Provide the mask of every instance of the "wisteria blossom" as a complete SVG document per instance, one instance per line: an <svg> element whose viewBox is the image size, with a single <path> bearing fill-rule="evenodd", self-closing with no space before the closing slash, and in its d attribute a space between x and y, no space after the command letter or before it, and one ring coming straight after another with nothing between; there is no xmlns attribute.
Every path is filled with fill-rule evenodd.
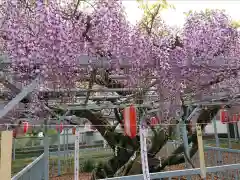
<svg viewBox="0 0 240 180"><path fill-rule="evenodd" d="M173 34L169 33L159 36L155 34L147 34L140 27L131 25L127 20L121 1L99 0L93 4L93 10L89 13L76 9L68 15L68 11L58 4L51 1L46 5L39 3L35 6L26 8L26 5L9 1L4 1L2 7L4 18L1 28L1 37L4 42L4 51L12 61L12 68L15 73L22 78L28 79L33 77L37 74L41 74L47 84L56 87L72 87L78 79L80 79L86 68L81 66L81 55L85 55L103 57L107 58L111 64L111 69L112 73L129 75L129 80L124 84L127 86L140 86L143 76L150 76L154 75L156 79L155 85L158 89L161 101L176 105L181 105L180 97L187 93L193 93L202 95L210 90L225 86L231 84L236 85L236 77L239 67L238 59L235 58L239 55L239 32L231 26L231 19L222 11L216 10L205 12L196 12L192 13L187 17L185 25L177 37ZM119 67L123 63L130 65L132 67L126 72ZM164 25L160 31L168 31ZM234 83L225 79L234 78Z"/></svg>

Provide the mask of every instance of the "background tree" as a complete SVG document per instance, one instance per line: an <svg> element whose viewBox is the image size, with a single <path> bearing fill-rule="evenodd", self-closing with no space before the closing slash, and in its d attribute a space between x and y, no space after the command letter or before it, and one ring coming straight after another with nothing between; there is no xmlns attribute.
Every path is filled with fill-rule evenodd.
<svg viewBox="0 0 240 180"><path fill-rule="evenodd" d="M165 144L172 132L172 127L168 124L177 124L177 120L186 116L187 99L196 100L203 100L206 96L215 95L220 92L235 93L239 91L236 87L238 80L239 63L236 58L239 54L239 33L231 24L227 15L217 9L207 12L193 12L188 15L185 25L177 37L166 27L153 18L154 14L159 12L160 8L168 7L166 1L161 1L149 7L142 6L146 11L141 23L135 26L129 25L121 1L96 0L93 5L89 2L92 11L86 12L79 8L80 1L74 2L64 6L51 1L46 5L40 3L35 7L30 7L16 1L3 1L0 11L4 14L1 29L1 37L4 44L3 52L11 59L12 71L16 80L24 84L32 79L37 75L41 75L43 79L41 86L45 88L70 88L77 87L76 81L82 83L89 82L89 90L95 84L110 88L137 87L143 88L138 92L115 92L124 97L131 95L126 99L120 98L118 103L124 103L129 102L141 105L146 99L145 95L151 87L157 88L156 94L160 97L154 101L160 110L162 125L152 129L151 145L148 149L150 172L155 172L163 170L168 166L185 162L184 147L181 143L169 157L162 157L162 166L156 156ZM105 164L101 165L94 170L92 179L141 173L139 135L132 139L121 133L115 131L117 125L123 126L121 111L118 107L114 111L118 123L112 127L107 119L103 117L101 111L81 110L69 112L77 116L87 118L97 129L105 139L113 150L117 149L117 155L113 157ZM106 69L87 68L82 66L78 55L96 56L107 59L111 66ZM202 130L210 120L218 111L220 106L212 106L201 109L196 122L202 124ZM43 110L36 107L48 106L47 102L48 98L35 92L29 101L35 113ZM192 132L189 131L189 143L193 144L190 150L191 157L197 152L197 146L196 133L194 127ZM114 80L108 77L112 74L116 74L129 76L127 80ZM74 102L75 93L67 93L58 98ZM61 108L61 106L48 107L60 115L65 114L65 109ZM127 70L122 68L123 63L131 66ZM87 93L87 97L83 104L87 104L90 93ZM89 78L85 78L86 73L90 74ZM140 115L144 109L139 108ZM164 35L159 32L169 32ZM117 103L111 100L112 105ZM155 80L150 79L153 75Z"/></svg>

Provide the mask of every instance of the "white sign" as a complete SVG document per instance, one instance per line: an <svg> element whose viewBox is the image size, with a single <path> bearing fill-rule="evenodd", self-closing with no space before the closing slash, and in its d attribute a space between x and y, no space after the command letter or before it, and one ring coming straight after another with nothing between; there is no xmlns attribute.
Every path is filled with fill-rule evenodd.
<svg viewBox="0 0 240 180"><path fill-rule="evenodd" d="M74 162L74 180L79 180L79 137L80 135L79 128L76 128L75 137L75 147Z"/></svg>
<svg viewBox="0 0 240 180"><path fill-rule="evenodd" d="M141 157L142 169L144 180L150 180L149 168L148 163L147 149L146 136L146 128L145 128L142 126L140 126L140 137L141 153Z"/></svg>

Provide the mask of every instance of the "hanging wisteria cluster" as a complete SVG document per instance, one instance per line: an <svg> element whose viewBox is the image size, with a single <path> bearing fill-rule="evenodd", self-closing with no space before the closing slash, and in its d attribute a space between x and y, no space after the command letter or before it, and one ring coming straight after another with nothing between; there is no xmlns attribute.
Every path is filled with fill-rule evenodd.
<svg viewBox="0 0 240 180"><path fill-rule="evenodd" d="M67 9L52 0L46 5L37 2L34 6L28 7L24 4L9 0L2 3L2 11L4 15L1 28L1 37L4 43L4 51L12 61L12 70L22 78L28 79L40 73L45 79L45 85L54 84L61 87L72 87L77 80L82 76L86 68L81 66L81 55L97 56L106 57L111 63L111 69L114 73L119 74L123 73L119 64L125 62L133 67L128 71L129 75L128 86L137 86L139 81L138 77L144 74L153 75L157 77L155 85L158 87L161 100L167 102L166 106L177 105L181 105L180 97L187 93L211 93L210 89L217 89L220 87L229 87L229 84L236 86L236 75L238 74L239 64L236 58L239 54L239 32L231 26L231 19L221 11L215 10L204 12L192 13L188 15L185 25L177 37L169 32L166 36L146 33L138 26L133 26L126 20L126 16L121 1L103 0L98 0L94 2L91 13L86 13L76 8L72 5L73 10L69 13ZM234 83L226 80L234 77ZM168 30L159 28L162 32ZM175 117L175 109L172 110Z"/></svg>

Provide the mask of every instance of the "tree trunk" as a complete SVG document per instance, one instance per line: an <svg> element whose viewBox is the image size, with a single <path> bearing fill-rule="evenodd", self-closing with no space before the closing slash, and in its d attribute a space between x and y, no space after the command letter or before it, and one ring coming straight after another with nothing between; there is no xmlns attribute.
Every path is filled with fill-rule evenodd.
<svg viewBox="0 0 240 180"><path fill-rule="evenodd" d="M122 176L138 174L142 173L141 159L139 145L138 143L137 149L135 149L130 152L127 151L123 148L119 148L119 154L115 157L111 158L105 165L102 165L94 170L92 179L101 178L105 178L115 176ZM155 132L156 133L152 138L152 147L148 151L148 158L149 168L150 172L158 172L164 170L165 167L168 166L180 164L185 162L185 158L183 154L184 150L184 146L182 143L169 157L162 157L162 162L161 167L159 160L155 156L167 142L167 139L164 132L160 130ZM215 116L220 108L221 107L213 107L207 110L203 109L202 110L198 118L197 123L201 123L202 129L203 130L207 124L211 122L211 118ZM190 150L190 158L198 151L196 131L191 135L189 137L189 144L194 143ZM124 144L131 144L132 140L124 136L119 135L120 141L124 141ZM133 152L136 152L136 158L134 159L132 158Z"/></svg>

